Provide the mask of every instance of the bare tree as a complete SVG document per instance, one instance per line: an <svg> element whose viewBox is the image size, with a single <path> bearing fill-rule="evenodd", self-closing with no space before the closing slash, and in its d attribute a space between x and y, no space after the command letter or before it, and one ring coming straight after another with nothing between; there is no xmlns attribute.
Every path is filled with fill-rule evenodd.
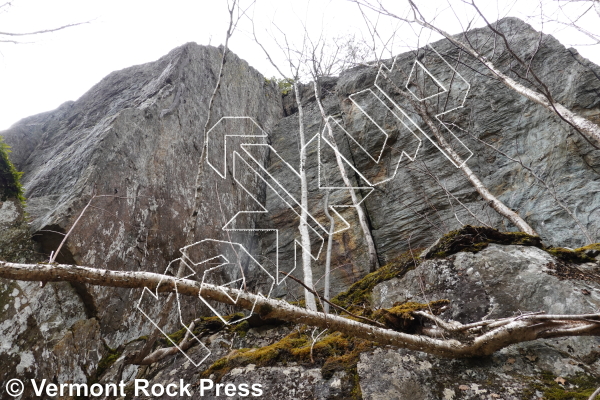
<svg viewBox="0 0 600 400"><path fill-rule="evenodd" d="M600 128L597 124L558 103L554 98L550 89L532 67L532 61L541 44L542 34L540 34L536 49L530 59L519 55L507 36L498 25L489 21L474 0L461 0L488 24L488 28L496 39L500 40L504 46L505 52L511 59L514 65L518 65L524 72L517 71L511 66L511 70L519 79L514 79L501 71L469 38L465 31L460 35L451 35L442 29L432 20L428 20L419 8L417 0L406 0L410 10L407 16L397 14L393 12L380 0L373 1L367 0L350 0L361 7L365 7L375 11L380 15L387 16L400 21L422 27L440 34L462 51L484 65L492 73L492 77L503 83L509 88L553 112L580 134L595 148L599 149ZM552 17L544 16L545 21L555 22L575 28L585 34L598 43L598 36L587 31L578 25L578 20L594 8L599 9L600 2L583 0L558 2L558 6L562 13L563 20ZM552 196L554 200L574 221L584 235L588 243L594 242L591 235L550 184L538 174L520 161L513 158L491 146L489 146L515 162L519 162ZM506 216L522 230L528 233L518 216L511 215L512 210L504 208L493 200L490 204L501 214ZM563 9L572 3L586 3L583 11L574 16ZM439 143L444 146L443 140L433 127L431 118L422 118L434 133ZM479 183L472 180L473 175L467 171L463 171L474 184L476 188L480 187ZM487 200L485 189L479 193ZM421 117L425 114L423 109L418 112ZM448 3L455 15L452 3Z"/></svg>
<svg viewBox="0 0 600 400"><path fill-rule="evenodd" d="M331 267L331 260L333 240L333 235L335 231L335 220L331 215L329 209L329 204L330 190L327 190L325 195L323 208L325 215L329 221L329 228L326 255L324 278L324 294L323 296L326 301L330 301L330 289ZM324 312L327 313L329 312L329 303L327 302L324 306Z"/></svg>
<svg viewBox="0 0 600 400"><path fill-rule="evenodd" d="M506 218L520 230L531 235L537 235L534 229L516 212L508 207L491 192L467 164L466 160L456 150L454 145L447 140L448 135L443 132L442 122L439 116L448 111L448 101L452 90L460 76L454 68L443 59L443 63L447 64L451 75L446 100L441 102L427 101L428 96L423 95L421 100L415 96L415 91L425 92L426 88L415 81L416 87L412 90L407 87L401 87L392 76L392 72L386 66L382 59L378 59L373 66L379 67L379 73L385 80L391 93L387 93L387 97L394 96L393 100L401 103L403 107L408 107L407 112L416 114L424 123L428 131L432 133L437 147L444 152L456 167L460 169L476 190L491 208ZM389 13L379 1L378 7L366 1L351 0L359 5L374 9L383 14ZM363 12L363 14L374 43L379 33ZM404 82L408 81L409 75L400 73ZM424 55L417 50L416 57L421 57ZM435 49L431 48L434 54L438 55ZM380 39L382 43L388 42ZM402 111L407 118L407 113ZM396 17L404 21L404 19Z"/></svg>
<svg viewBox="0 0 600 400"><path fill-rule="evenodd" d="M600 35L585 28L580 22L581 19L595 10L598 17L600 17L600 0L560 0L555 2L560 12L559 16L555 15L558 13L548 13L544 10L542 10L545 22L552 22L567 27L572 28L579 32L588 38L593 43L586 43L589 45L600 45ZM573 12L570 6L575 5L583 5L583 9L578 10L578 12Z"/></svg>
<svg viewBox="0 0 600 400"><path fill-rule="evenodd" d="M310 248L311 244L308 227L308 184L306 174L306 164L307 160L306 149L306 141L303 118L304 118L302 101L300 91L298 85L298 75L296 75L294 81L294 91L296 100L298 107L299 131L300 151L300 162L299 171L301 182L301 212L299 229L300 229L303 250L302 253L304 281L307 286L312 287L313 283ZM317 309L314 295L305 288L305 294L306 306L309 310L316 311Z"/></svg>
<svg viewBox="0 0 600 400"><path fill-rule="evenodd" d="M311 255L310 251L311 245L308 222L308 183L306 173L307 154L306 153L306 138L304 120L304 107L302 101L302 96L299 84L302 65L302 61L305 57L306 45L306 36L304 39L302 45L297 48L292 48L285 33L276 26L283 38L283 43L276 42L283 54L288 64L290 73L286 74L282 70L273 60L268 50L262 45L257 36L253 25L252 24L254 38L256 42L261 48L270 62L284 80L292 82L294 95L298 109L298 124L299 162L298 173L300 177L300 206L301 210L300 217L299 228L301 239L303 273L305 285L309 288L313 288L313 279ZM304 291L306 307L310 310L316 311L317 307L315 297L306 287Z"/></svg>
<svg viewBox="0 0 600 400"><path fill-rule="evenodd" d="M183 264L175 276L169 276L144 272L110 271L85 267L53 264L19 264L0 261L0 277L28 281L65 281L112 287L156 289L160 292L171 293L165 310L169 309L177 294L198 297L201 291L203 297L225 304L233 304L249 310L258 310L262 317L312 325L318 328L335 330L383 344L416 350L447 357L466 357L488 355L511 344L538 339L569 336L600 335L600 314L574 315L547 315L536 313L515 317L461 324L455 321L445 321L426 311L416 311L413 316L421 318L422 323L416 335L385 328L376 322L350 314L363 322L328 314L329 284L326 276L325 314L317 312L312 275L308 218L308 184L306 174L306 143L302 97L299 86L301 63L308 58L312 61L311 71L316 102L330 138L334 139L321 98L320 78L332 72L337 53L331 62L323 61L326 51L312 43L312 49L307 44L307 37L300 50L292 50L284 34L285 46L280 47L285 53L292 73L286 75L273 63L283 77L293 80L294 94L298 108L300 155L299 170L301 182L301 211L299 228L301 236L306 309L295 307L283 301L270 299L244 291L182 279ZM427 103L416 101L412 93L396 86L393 93L413 108L434 135L438 143L467 177L486 201L497 211L506 217L524 232L535 234L534 230L517 214L493 196L446 139ZM196 181L193 211L188 221L187 242L193 242L200 208L203 170L207 155L206 133L212 122L212 109L219 90L228 52L228 42L239 20L244 13L234 0L229 9L230 21L222 54L217 81L209 101L208 114L204 127L205 142L201 152ZM367 240L372 267L378 263L373 241L358 199L347 175L342 161L336 152L336 160L345 184L349 189ZM149 354L159 333L156 329L141 351L127 362L141 364L150 364L176 352L175 348L157 350ZM558 103L554 102L549 95L542 93L551 108L564 118ZM431 28L424 20L411 0L415 21L424 26ZM330 262L333 219L326 211L330 224L328 248L328 258ZM187 333L181 345L184 350L195 344ZM584 129L586 124L577 127L592 140L594 135ZM469 53L482 62L486 61L482 55ZM192 331L197 321L193 321L188 327L188 333ZM160 314L163 321L167 318L167 312ZM324 203L327 211L329 192ZM320 334L312 339L314 345Z"/></svg>
<svg viewBox="0 0 600 400"><path fill-rule="evenodd" d="M578 132L595 148L600 148L600 126L556 101L547 85L531 70L529 62L521 58L513 49L506 35L489 22L473 0L467 1L485 21L490 29L502 40L507 50L516 62L524 68L532 77L529 81L533 88L517 81L504 73L472 44L466 37L463 41L456 36L448 33L427 19L413 0L407 0L411 11L410 16L399 15L389 10L381 0L349 0L355 3L359 4L384 15L411 24L415 24L440 34L461 50L468 54L486 67L496 79L517 93L553 112Z"/></svg>
<svg viewBox="0 0 600 400"><path fill-rule="evenodd" d="M446 139L440 128L435 122L426 105L413 99L407 92L397 87L396 93L402 97L415 108L414 109L426 124L429 129L433 133L438 144L450 157L471 183L475 189L491 207L510 221L520 230L531 235L537 235L534 229L514 211L507 206L489 191L489 190L467 164L464 159L460 156Z"/></svg>

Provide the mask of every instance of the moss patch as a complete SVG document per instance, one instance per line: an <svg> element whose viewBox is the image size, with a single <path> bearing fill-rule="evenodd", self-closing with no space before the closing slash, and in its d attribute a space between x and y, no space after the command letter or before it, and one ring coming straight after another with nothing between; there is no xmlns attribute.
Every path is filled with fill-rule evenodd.
<svg viewBox="0 0 600 400"><path fill-rule="evenodd" d="M596 243L581 247L574 250L576 252L589 252L596 253L600 254L600 243Z"/></svg>
<svg viewBox="0 0 600 400"><path fill-rule="evenodd" d="M258 309L258 313L260 316L264 316L269 315L272 311L273 313L273 307L268 304L261 304Z"/></svg>
<svg viewBox="0 0 600 400"><path fill-rule="evenodd" d="M410 333L414 333L417 327L422 325L420 319L415 317L414 312L417 311L430 311L435 315L439 315L443 307L449 304L449 300L443 299L424 304L415 302L408 302L395 305L389 309L380 309L373 312L371 318L383 323L389 328L398 331Z"/></svg>
<svg viewBox="0 0 600 400"><path fill-rule="evenodd" d="M286 95L292 91L293 90L293 86L294 80L289 78L284 78L280 79L274 76L270 79L265 78L265 85L269 85L273 84L277 86L282 95Z"/></svg>
<svg viewBox="0 0 600 400"><path fill-rule="evenodd" d="M193 330L194 336L199 337L204 336L208 334L212 334L222 330L226 330L235 333L240 337L245 337L249 330L253 327L268 325L276 326L286 322L274 319L263 320L257 315L253 315L249 318L237 323L232 323L245 317L243 313L237 313L224 316L223 317L224 320L232 324L226 325L218 316L200 318ZM168 335L168 339L163 336L157 340L157 347L171 347L175 344L179 345L185 336L187 329L183 328ZM144 336L134 340L146 340L148 337Z"/></svg>
<svg viewBox="0 0 600 400"><path fill-rule="evenodd" d="M245 320L233 326L231 330L237 334L241 338L245 337L247 333L251 327L249 321Z"/></svg>
<svg viewBox="0 0 600 400"><path fill-rule="evenodd" d="M108 345L104 344L107 351L107 354L99 361L95 376L91 378L93 379L90 383L96 383L105 371L109 369L118 359L122 355L122 351L119 350L119 348L115 349L111 349Z"/></svg>
<svg viewBox="0 0 600 400"><path fill-rule="evenodd" d="M10 198L14 198L18 199L23 203L25 199L23 195L23 189L20 182L22 172L18 172L10 160L8 153L10 153L10 147L4 142L2 137L0 135L0 201L5 201Z"/></svg>
<svg viewBox="0 0 600 400"><path fill-rule="evenodd" d="M570 263L583 263L587 262L596 261L590 257L583 253L577 252L573 250L560 247L555 247L551 248L547 248L546 251L562 261Z"/></svg>
<svg viewBox="0 0 600 400"><path fill-rule="evenodd" d="M360 389L357 365L361 353L371 350L376 344L366 340L347 336L339 332L334 332L324 337L313 345L310 327L293 332L279 341L267 346L260 348L234 350L227 356L218 360L202 373L201 377L214 379L218 382L233 369L247 366L252 364L257 367L284 366L291 362L310 368L320 365L323 378L327 380L332 378L335 373L339 371L345 372L344 378L345 382L342 386L344 399L362 399L362 394ZM389 328L409 332L414 331L421 323L420 319L415 317L413 313L420 310L429 310L437 315L445 305L449 304L449 300L438 300L425 304L413 302L398 304L389 309L383 309L373 312L367 307L361 313L386 324Z"/></svg>
<svg viewBox="0 0 600 400"><path fill-rule="evenodd" d="M412 251L406 252L397 257L384 266L366 276L354 284L346 291L339 294L331 300L334 303L345 308L360 307L371 307L371 294L374 287L380 283L398 277L404 276L404 274L418 265L420 261L417 255L423 249L418 249Z"/></svg>
<svg viewBox="0 0 600 400"><path fill-rule="evenodd" d="M556 377L549 372L544 371L541 378L542 384L534 384L534 389L543 393L545 399L550 400L587 400L598 387L598 383L595 378L581 374L570 377L565 377L565 383L561 385L555 381Z"/></svg>
<svg viewBox="0 0 600 400"><path fill-rule="evenodd" d="M501 232L495 229L486 227L475 227L467 225L458 230L452 231L441 237L427 252L423 257L425 259L444 258L459 252L469 252L476 253L484 249L491 243L506 245L514 245L533 246L542 249L562 261L568 263L578 263L595 262L594 256L600 253L600 242L573 250L560 247L545 247L538 236L534 236L521 232Z"/></svg>
<svg viewBox="0 0 600 400"><path fill-rule="evenodd" d="M424 257L425 259L440 258L444 258L459 252L469 252L476 253L484 249L491 243L506 245L515 245L534 246L539 248L543 248L543 244L538 236L534 236L521 232L501 232L495 229L486 227L475 227L467 225L459 229L448 233L440 238L434 246L430 249Z"/></svg>
<svg viewBox="0 0 600 400"><path fill-rule="evenodd" d="M559 247L547 248L546 251L554 256L563 262L580 264L581 263L591 262L595 262L595 259L587 254L595 254L596 252L600 252L600 243L596 243L573 250L565 248Z"/></svg>
<svg viewBox="0 0 600 400"><path fill-rule="evenodd" d="M181 329L168 335L168 340L166 340L168 346L172 346L176 344L179 345L180 343L183 339L187 331L186 327Z"/></svg>
<svg viewBox="0 0 600 400"><path fill-rule="evenodd" d="M324 379L330 379L336 371L345 371L350 385L342 385L347 388L347 393L342 394L348 399L360 399L361 395L356 367L361 353L372 348L374 343L361 339L349 337L339 332L335 332L324 337L312 346L312 355L311 350L312 341L309 328L300 331L296 331L277 342L265 347L259 348L235 350L225 357L218 360L202 373L201 378L207 378L211 376L218 382L232 369L253 364L259 367L264 367L280 365L285 365L290 362L294 362L300 365L312 368L319 365Z"/></svg>
<svg viewBox="0 0 600 400"><path fill-rule="evenodd" d="M227 327L219 317L213 316L215 317L202 317L192 331L195 336L198 337L202 336L208 333L215 333ZM158 339L156 345L159 347L171 347L175 344L179 345L185 336L187 329L182 327L181 329L167 335L168 339L163 336ZM244 315L240 313L228 315L223 317L224 320L228 322L232 322L243 317ZM232 330L236 329L238 325L229 325L228 328Z"/></svg>

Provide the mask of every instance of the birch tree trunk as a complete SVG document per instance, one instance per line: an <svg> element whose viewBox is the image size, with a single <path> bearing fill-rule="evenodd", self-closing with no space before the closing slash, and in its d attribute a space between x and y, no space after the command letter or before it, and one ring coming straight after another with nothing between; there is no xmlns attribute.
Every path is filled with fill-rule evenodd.
<svg viewBox="0 0 600 400"><path fill-rule="evenodd" d="M537 236L535 230L522 218L514 211L508 207L488 190L487 188L474 172L468 166L460 156L445 139L438 127L428 113L426 105L417 101L410 95L397 86L393 85L395 93L403 97L413 108L433 133L439 146L445 151L472 184L475 189L490 206L501 215L508 219L512 223L521 231L531 235Z"/></svg>
<svg viewBox="0 0 600 400"><path fill-rule="evenodd" d="M337 145L330 125L327 120L327 117L320 99L317 77L313 82L315 97L323 120L327 128L330 141L333 146L336 157L336 161L346 188L347 187L350 194L353 206L356 210L358 219L362 230L364 239L367 245L367 249L369 257L369 269L371 273L379 267L379 264L376 249L368 222L364 211L353 188L352 183L348 177L344 163L339 153Z"/></svg>
<svg viewBox="0 0 600 400"><path fill-rule="evenodd" d="M514 211L508 207L488 190L487 188L474 172L468 166L444 138L438 127L428 115L426 108L423 104L413 102L413 106L418 110L419 115L425 122L433 133L438 143L451 158L471 183L475 189L490 206L501 215L505 217L517 227L521 231L531 235L537 236L535 230L522 218Z"/></svg>
<svg viewBox="0 0 600 400"><path fill-rule="evenodd" d="M325 268L324 289L324 298L326 301L324 305L323 304L325 314L329 313L330 287L331 259L332 248L333 240L333 234L335 230L335 222L329 211L329 199L330 193L329 188L325 194L324 207L324 211L325 215L329 221L329 229L327 245Z"/></svg>
<svg viewBox="0 0 600 400"><path fill-rule="evenodd" d="M294 90L298 108L300 151L300 160L299 171L301 183L301 212L299 228L301 237L302 248L302 259L304 282L308 287L313 288L313 279L311 263L310 244L311 246L308 228L308 185L306 175L306 151L305 147L306 143L304 130L303 113L303 108L297 80L294 80ZM306 306L309 310L317 311L315 296L306 289L304 289Z"/></svg>
<svg viewBox="0 0 600 400"><path fill-rule="evenodd" d="M483 55L470 45L456 38L445 31L426 21L413 0L408 0L414 15L413 19L409 19L395 14L386 9L379 0L374 6L365 0L350 0L356 3L367 7L381 14L409 23L415 23L440 34L460 49L470 55L481 63L487 68L505 85L510 89L524 96L530 100L557 114L559 117L579 131L595 148L600 148L600 126L553 100L549 93L546 95L530 88L516 81L500 71L496 66ZM596 0L596 9L598 9L600 3Z"/></svg>

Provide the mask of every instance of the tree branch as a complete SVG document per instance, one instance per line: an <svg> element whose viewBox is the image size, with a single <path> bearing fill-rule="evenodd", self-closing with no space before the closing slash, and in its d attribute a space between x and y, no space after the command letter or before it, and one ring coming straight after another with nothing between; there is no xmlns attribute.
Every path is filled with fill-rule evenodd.
<svg viewBox="0 0 600 400"><path fill-rule="evenodd" d="M87 24L91 21L88 21L84 22L69 24L56 28L37 31L21 33L7 32L0 32L0 35L9 36L27 36L41 34L54 32L62 30L68 28L85 24Z"/></svg>
<svg viewBox="0 0 600 400"><path fill-rule="evenodd" d="M339 311L345 313L354 318L360 319L368 323L382 328L386 328L385 325L371 319L351 313L351 312L331 302L328 299L324 298L322 299L329 305L330 305ZM283 271L279 272L285 275L295 281L301 285L307 290L314 295L319 298L318 293L304 284L302 281L294 277L294 276Z"/></svg>
<svg viewBox="0 0 600 400"><path fill-rule="evenodd" d="M78 282L102 286L130 288L146 288L164 293L173 292L194 297L201 296L208 299L227 304L234 304L245 309L254 310L263 318L275 318L286 321L306 324L377 342L379 344L420 351L443 357L457 358L489 355L496 351L512 344L544 338L571 336L600 336L600 314L591 314L583 316L569 315L551 315L519 316L500 320L502 325L476 336L470 336L462 342L456 339L438 339L422 335L415 335L382 328L334 315L330 315L294 306L282 300L271 299L234 289L148 272L116 271L105 270L87 267L57 264L19 264L0 261L0 277L17 280L32 281L61 281ZM484 321L490 326L495 321ZM236 303L232 302L232 298L238 298Z"/></svg>
<svg viewBox="0 0 600 400"><path fill-rule="evenodd" d="M352 2L357 3L383 15L402 21L409 23L415 23L425 28L429 29L442 35L454 45L474 58L489 70L503 83L509 88L536 103L553 112L576 130L596 149L600 149L600 127L588 119L576 113L559 103L555 101L548 96L549 93L541 93L537 90L531 89L513 79L500 71L498 67L491 62L488 58L481 54L472 46L459 40L442 29L428 22L420 12L413 0L407 0L413 12L413 19L404 18L389 11L379 1L376 6L371 4L366 0L349 0Z"/></svg>

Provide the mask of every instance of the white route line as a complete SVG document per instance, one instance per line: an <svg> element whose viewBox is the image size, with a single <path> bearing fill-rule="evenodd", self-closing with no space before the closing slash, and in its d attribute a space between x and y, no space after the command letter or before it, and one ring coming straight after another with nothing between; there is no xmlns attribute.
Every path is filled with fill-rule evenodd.
<svg viewBox="0 0 600 400"><path fill-rule="evenodd" d="M260 292L255 294L264 298L269 298L275 284L275 279L263 265L256 260L246 249L242 244L233 242L213 239L204 239L200 241L181 248L180 250L184 258L188 260L194 267L201 268L202 265L221 257L225 262L219 264L204 271L201 283L201 288L199 292L199 297L202 302L209 307L214 314L226 325L237 323L249 318L254 310L257 299L253 305L249 313L246 317L230 322L226 321L222 316L202 295L202 288L207 280L207 276L210 272L228 265L237 265L232 263L222 254L195 262L189 258L190 249L199 247L206 243L218 243L225 244L229 246L239 246L238 250L242 252L264 272L271 281L266 294ZM244 274L242 274L242 278L237 279L218 286L223 287L229 286L237 282L241 282L239 287L241 291L245 287L246 281ZM235 305L239 297L233 298L224 291L223 292Z"/></svg>
<svg viewBox="0 0 600 400"><path fill-rule="evenodd" d="M136 307L177 349L196 367L200 366L211 354L211 352L204 344L189 328L183 321L181 310L181 306L179 300L179 296L177 288L177 281L180 280L189 278L196 274L190 266L183 259L179 258L169 263L163 275L166 276L169 271L176 279L175 290L175 294L177 302L178 318L180 322L189 334L192 339L189 340L195 340L201 347L203 352L207 353L201 360L197 361L191 358L184 350L180 348L178 344L172 340L166 332L144 311L142 304L145 294L149 295L156 301L160 300L158 289L162 281L162 277L157 286L155 292L151 291L148 287L144 287L141 295ZM179 264L180 262L184 263L187 269L189 274L180 278L176 277L176 270L174 275L170 269L173 264Z"/></svg>
<svg viewBox="0 0 600 400"><path fill-rule="evenodd" d="M397 64L398 56L395 57L391 68L387 68L384 64L381 65L375 80L374 86L393 104L395 109L398 111L415 126L415 128L433 144L455 167L460 168L472 157L473 153L452 131L440 118L443 115L463 107L470 90L470 85L458 71L453 67L430 45L428 45L436 54L468 87L464 92L463 100L460 105L451 109L435 115L435 117L446 130L459 142L461 146L465 148L469 155L464 160L461 164L457 164L433 139L410 118L403 108L398 105L389 94L380 86L379 79L382 76L392 82L388 75L392 73ZM446 91L440 92L428 97L427 99L432 98L447 92L449 96L452 91L450 87L450 92ZM433 77L429 71L423 66L429 75ZM413 92L409 90L417 100L418 99ZM408 85L409 76L406 85Z"/></svg>
<svg viewBox="0 0 600 400"><path fill-rule="evenodd" d="M409 76L405 85L405 87L417 100L421 102L437 96L444 93L448 92L448 89L432 75L426 67L422 63L417 60L415 60L411 69ZM410 78L411 78L415 70L415 66L419 66L424 72L428 74L439 87L443 89L443 91L424 98L419 98L409 87Z"/></svg>
<svg viewBox="0 0 600 400"><path fill-rule="evenodd" d="M375 156L371 154L332 116L326 117L324 129L307 141L303 150L316 141L318 162L318 188L324 190L358 190L369 191L359 202L358 206L374 191L376 186L389 181L394 178L404 157L414 161L423 143L417 132L423 135L447 158L457 167L463 166L473 154L441 119L442 116L464 106L470 87L469 83L430 45L429 46L435 53L467 86L461 104L434 116L470 154L461 165L457 165L417 123L393 99L381 86L381 80L386 79L393 82L390 76L397 67L398 56L395 57L391 68L387 68L384 64L380 66L373 87L391 103L391 109L371 87L348 96L352 102L375 126L377 131L384 137L383 144ZM210 244L218 244L236 247L264 272L269 280L266 293L257 293L264 298L269 298L275 285L280 285L287 277L279 279L279 229L236 228L235 224L241 216L251 214L264 214L270 212L245 185L238 173L242 166L263 182L268 189L272 190L291 211L300 216L303 209L309 217L308 227L321 241L316 255L312 255L311 248L305 250L298 238L294 239L294 266L290 273L296 269L298 261L297 249L301 248L309 253L312 259L316 260L320 257L325 241L324 237L329 232L309 210L303 208L301 202L254 157L250 150L254 147L264 148L277 158L283 167L300 179L300 173L284 160L274 148L266 142L268 135L253 118L246 116L227 116L221 118L207 133L205 141L208 149L216 129L222 122L230 120L242 120L254 124L256 134L244 134L226 133L223 138L223 167L222 171L215 165L210 150L205 161L223 180L227 178L227 143L232 137L263 139L265 143L240 143L241 154L238 150L232 150L233 164L232 178L246 192L261 210L239 210L221 229L225 231L254 232L275 232L275 277L253 257L241 243L214 239L204 239L179 249L183 256L170 262L165 272L165 276L174 263L184 263L188 274L176 280L191 278L196 275L206 263L220 260L219 264L203 271L199 299L226 325L240 322L250 317L254 310L255 303L247 316L229 323L202 295L202 288L206 282L210 280L210 275L220 269L237 264L231 262L223 253L197 261L190 259L190 250ZM411 133L417 140L413 155L403 150L386 178L376 182L366 176L340 152L339 148L330 141L327 132L338 129L368 157L377 164L381 163L388 142L389 134L357 101L357 97L365 93L373 97ZM367 185L363 186L323 186L321 181L322 165L322 142L328 145L336 157L340 157ZM408 79L404 86L418 101L427 101L446 92L449 97L454 90L451 86L448 90L420 61L414 60ZM201 365L212 352L202 343L184 323L176 284L175 288L179 320L193 339L197 341L208 354L198 362L193 360L172 340L141 307L144 294L150 294L155 300L159 300L158 291L159 282L155 293L145 287L137 306L144 316L166 337L196 366ZM408 86L416 68L420 68L443 90L421 99ZM335 204L328 207L342 222L342 227L333 233L338 233L350 228L350 224L337 209L355 207L355 205ZM238 286L241 291L246 287L246 277L242 271L242 277L220 285L224 288L228 286ZM232 303L236 304L239 297L233 298L228 295Z"/></svg>

